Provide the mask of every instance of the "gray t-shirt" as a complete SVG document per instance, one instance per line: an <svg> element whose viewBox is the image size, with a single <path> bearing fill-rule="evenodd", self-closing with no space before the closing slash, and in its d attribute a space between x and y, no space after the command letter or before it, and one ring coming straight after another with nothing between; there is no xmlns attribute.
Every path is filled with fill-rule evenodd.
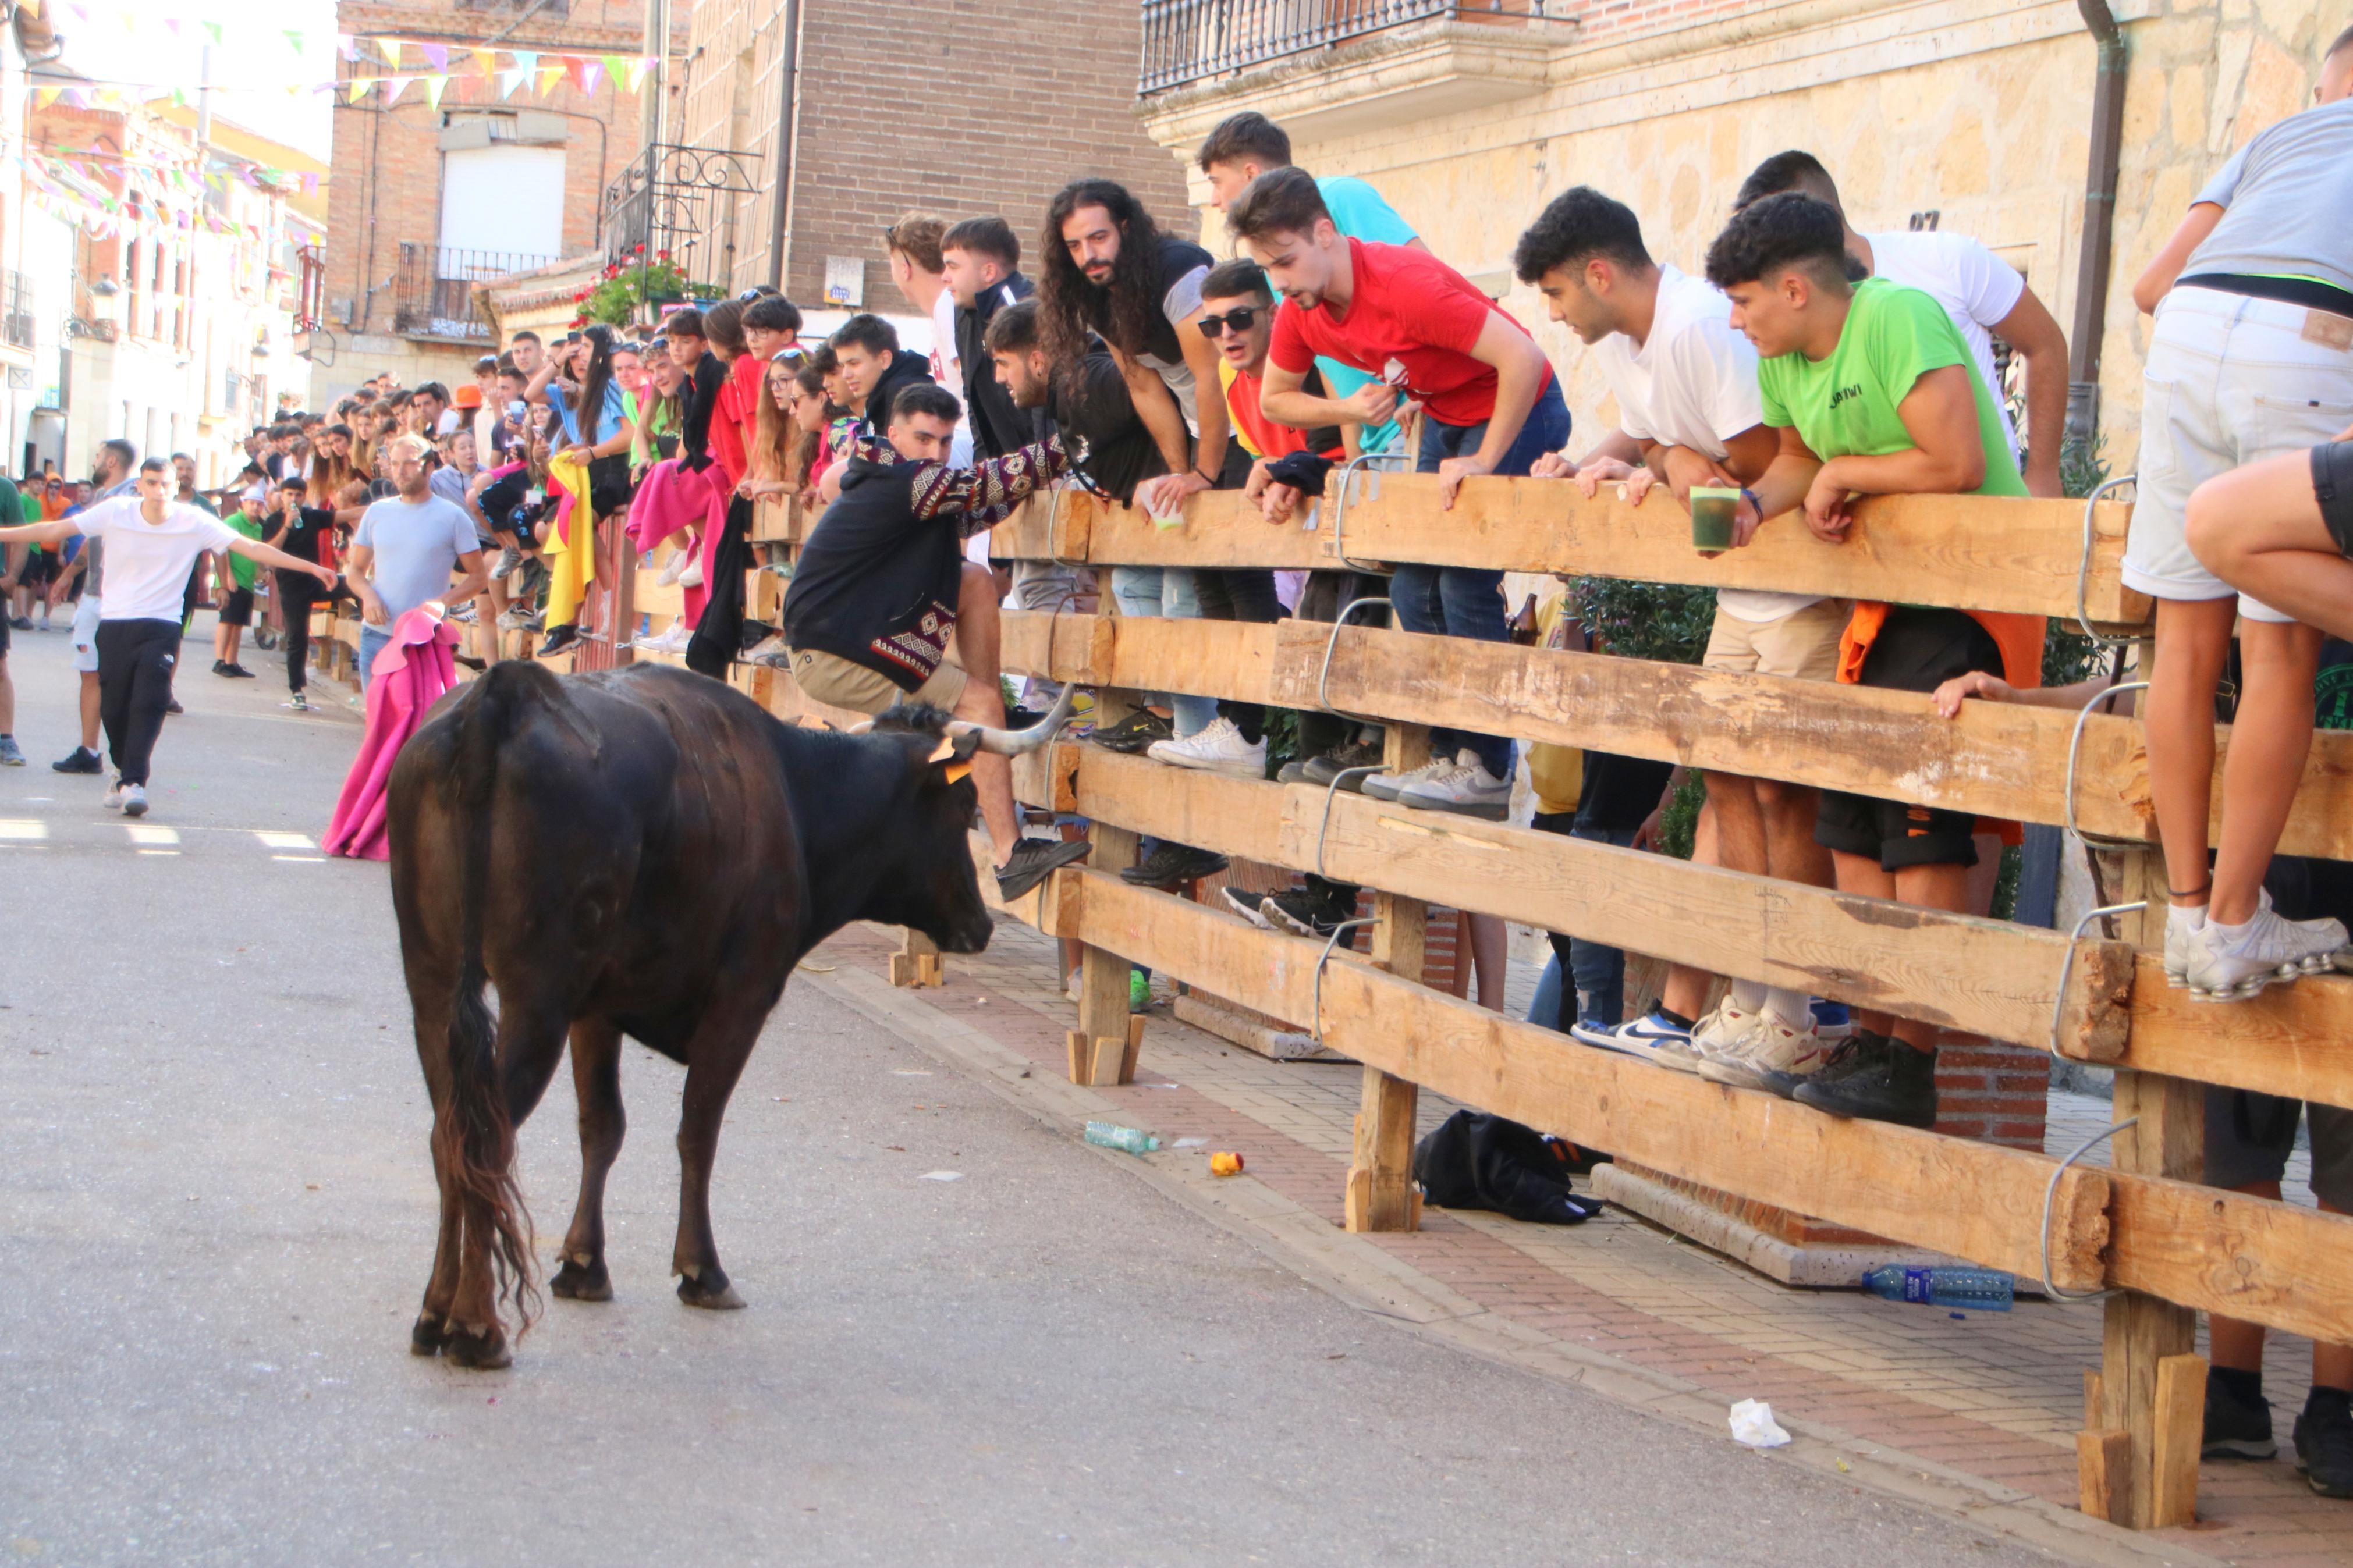
<svg viewBox="0 0 2353 1568"><path fill-rule="evenodd" d="M2308 279L2353 292L2353 98L2301 111L2263 131L2226 163L2194 199L2226 208L2213 233L2190 256L2182 274L2218 273Z"/></svg>
<svg viewBox="0 0 2353 1568"><path fill-rule="evenodd" d="M396 498L372 502L364 514L353 542L375 552L370 582L393 620L428 600L446 596L458 558L480 548L472 522L462 510L438 496L431 496L415 504Z"/></svg>

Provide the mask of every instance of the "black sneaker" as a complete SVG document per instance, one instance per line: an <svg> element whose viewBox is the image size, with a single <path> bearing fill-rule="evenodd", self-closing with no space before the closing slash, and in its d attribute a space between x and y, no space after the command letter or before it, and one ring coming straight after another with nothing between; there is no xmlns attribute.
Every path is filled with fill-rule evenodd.
<svg viewBox="0 0 2353 1568"><path fill-rule="evenodd" d="M1303 773L1307 782L1328 786L1344 772L1362 768L1379 768L1383 762L1383 745L1360 741L1346 743L1311 759L1304 764ZM1340 786L1345 790L1360 794L1364 776L1359 774L1344 781Z"/></svg>
<svg viewBox="0 0 2353 1568"><path fill-rule="evenodd" d="M2298 1417L2292 1431L2298 1466L2315 1494L2335 1499L2353 1499L2353 1392L2315 1385L2311 1392L2305 1410Z"/></svg>
<svg viewBox="0 0 2353 1568"><path fill-rule="evenodd" d="M255 673L240 664L231 663L227 668L225 673L230 677L237 679L256 679Z"/></svg>
<svg viewBox="0 0 2353 1568"><path fill-rule="evenodd" d="M1140 754L1155 742L1175 739L1172 721L1144 709L1107 728L1097 728L1091 736L1092 742L1122 754Z"/></svg>
<svg viewBox="0 0 2353 1568"><path fill-rule="evenodd" d="M212 668L212 672L216 676L227 678L233 678L232 672L226 661L216 658Z"/></svg>
<svg viewBox="0 0 2353 1568"><path fill-rule="evenodd" d="M1882 1037L1868 1037L1865 1032L1858 1030L1838 1045L1828 1058L1812 1073L1803 1074L1784 1070L1766 1070L1761 1072L1762 1088L1786 1100L1794 1100L1798 1086L1808 1081L1831 1081L1854 1069L1858 1043L1868 1037L1885 1038Z"/></svg>
<svg viewBox="0 0 2353 1568"><path fill-rule="evenodd" d="M1264 907L1269 896L1261 892L1249 891L1229 885L1222 891L1224 900L1230 912L1240 915L1260 929L1271 931L1275 929Z"/></svg>
<svg viewBox="0 0 2353 1568"><path fill-rule="evenodd" d="M565 623L552 629L535 650L534 658L548 658L566 651L584 639L577 624Z"/></svg>
<svg viewBox="0 0 2353 1568"><path fill-rule="evenodd" d="M2269 1460L2276 1457L2271 1406L2260 1394L2242 1394L2221 1374L2226 1369L2211 1371L2206 1383L2201 1458Z"/></svg>
<svg viewBox="0 0 2353 1568"><path fill-rule="evenodd" d="M1880 1036L1860 1037L1849 1068L1833 1079L1825 1068L1799 1085L1791 1097L1799 1103L1836 1115L1924 1128L1934 1127L1937 1102L1934 1074L1936 1056Z"/></svg>
<svg viewBox="0 0 2353 1568"><path fill-rule="evenodd" d="M64 759L52 763L53 772L70 774L100 774L104 770L99 752L79 746Z"/></svg>
<svg viewBox="0 0 2353 1568"><path fill-rule="evenodd" d="M180 715L185 713L185 710L175 697L168 701L165 710L166 715Z"/></svg>
<svg viewBox="0 0 2353 1568"><path fill-rule="evenodd" d="M1000 899L1008 903L1031 891L1055 869L1083 858L1092 851L1092 842L1083 839L1071 841L1029 837L1018 840L1007 864L997 872Z"/></svg>
<svg viewBox="0 0 2353 1568"><path fill-rule="evenodd" d="M1274 894L1264 900L1264 911L1278 930L1319 940L1330 937L1343 922L1355 917L1354 906L1342 908L1334 901L1303 889Z"/></svg>
<svg viewBox="0 0 2353 1568"><path fill-rule="evenodd" d="M1300 759L1283 763L1275 775L1275 781L1285 784L1309 783L1305 771L1308 763Z"/></svg>
<svg viewBox="0 0 2353 1568"><path fill-rule="evenodd" d="M1132 885L1172 891L1180 884L1211 876L1227 869L1230 862L1224 855L1165 840L1144 861L1119 873L1123 880Z"/></svg>

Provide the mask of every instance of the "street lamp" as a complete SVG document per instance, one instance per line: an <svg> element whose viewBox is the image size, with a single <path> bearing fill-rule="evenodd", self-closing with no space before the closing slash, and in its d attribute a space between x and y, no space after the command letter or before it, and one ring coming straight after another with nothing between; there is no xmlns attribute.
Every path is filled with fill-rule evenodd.
<svg viewBox="0 0 2353 1568"><path fill-rule="evenodd" d="M111 329L119 324L121 287L112 277L102 275L90 285L92 323L102 329Z"/></svg>

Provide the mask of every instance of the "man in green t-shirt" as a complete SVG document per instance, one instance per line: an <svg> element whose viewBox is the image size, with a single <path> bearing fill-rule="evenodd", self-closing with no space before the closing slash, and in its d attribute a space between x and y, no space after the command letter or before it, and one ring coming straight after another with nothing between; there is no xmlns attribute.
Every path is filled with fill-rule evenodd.
<svg viewBox="0 0 2353 1568"><path fill-rule="evenodd" d="M213 562L219 603L215 639L216 659L212 673L227 678L253 679L253 673L238 662L244 631L252 624L257 564L248 557L230 551L215 554ZM248 517L241 503L221 521L238 533L258 540L266 537L260 521Z"/></svg>
<svg viewBox="0 0 2353 1568"><path fill-rule="evenodd" d="M1708 252L1707 279L1733 300L1732 321L1757 348L1763 422L1778 433L1779 450L1739 505L1736 538L1743 542L1763 518L1799 509L1817 538L1846 541L1855 496L1905 493L2027 495L1993 403L1950 316L1927 294L1877 279L1851 283L1838 210L1797 194L1761 200L1737 214ZM1824 791L1815 837L1831 851L1840 890L1955 911L1967 910L1969 869L1977 863L1970 814ZM1860 603L1844 638L1840 680L1924 693L1970 669L2006 675L2012 685L2039 685L2041 618ZM1851 1045L1809 1078L1768 1074L1767 1086L1825 1111L1926 1127L1936 1121L1935 1026L1859 1010Z"/></svg>

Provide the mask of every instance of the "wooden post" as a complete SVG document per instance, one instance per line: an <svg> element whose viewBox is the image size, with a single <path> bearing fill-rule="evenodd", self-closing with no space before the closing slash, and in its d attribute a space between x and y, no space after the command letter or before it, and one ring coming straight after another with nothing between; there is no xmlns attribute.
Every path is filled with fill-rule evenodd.
<svg viewBox="0 0 2353 1568"><path fill-rule="evenodd" d="M2084 1444L2079 1440L2086 1511L2137 1530L2186 1524L2194 1521L2204 1377L2204 1364L2194 1353L2196 1312L2140 1292L2123 1290L2105 1303L2100 1430L2113 1458L2115 1436L2124 1438L2123 1464L2105 1477L2105 1496L2094 1496ZM2117 1171L2196 1181L2202 1175L2204 1085L2146 1071L2119 1070L2116 1076L2113 1118L2138 1121L2111 1140L2111 1164ZM2123 900L2146 900L2148 907L2122 921L2142 948L2162 948L2167 913L2166 877L2159 851L2128 850L2122 857Z"/></svg>
<svg viewBox="0 0 2353 1568"><path fill-rule="evenodd" d="M912 927L903 931L902 952L892 956L890 963L890 981L895 986L936 986L944 984L943 958L935 943Z"/></svg>
<svg viewBox="0 0 2353 1568"><path fill-rule="evenodd" d="M1132 1016L1129 1007L1131 963L1126 958L1090 945L1082 951L1077 1026L1066 1038L1070 1080L1083 1087L1131 1083L1141 1042L1141 1019ZM1092 869L1114 874L1137 863L1140 837L1134 831L1095 821L1088 828L1093 848L1087 863ZM1143 706L1140 692L1105 688L1098 694L1095 723L1101 728L1115 724Z"/></svg>
<svg viewBox="0 0 2353 1568"><path fill-rule="evenodd" d="M1411 1172L1418 1100L1418 1086L1369 1066L1365 1068L1359 1111L1356 1119L1353 1161L1347 1175L1344 1204L1345 1226L1350 1232L1409 1231L1418 1228L1419 1200ZM1377 891L1370 955L1376 964L1403 978L1419 981L1423 973L1426 906L1422 901ZM1386 728L1384 762L1393 773L1421 766L1429 758L1429 731L1423 726L1391 724Z"/></svg>

